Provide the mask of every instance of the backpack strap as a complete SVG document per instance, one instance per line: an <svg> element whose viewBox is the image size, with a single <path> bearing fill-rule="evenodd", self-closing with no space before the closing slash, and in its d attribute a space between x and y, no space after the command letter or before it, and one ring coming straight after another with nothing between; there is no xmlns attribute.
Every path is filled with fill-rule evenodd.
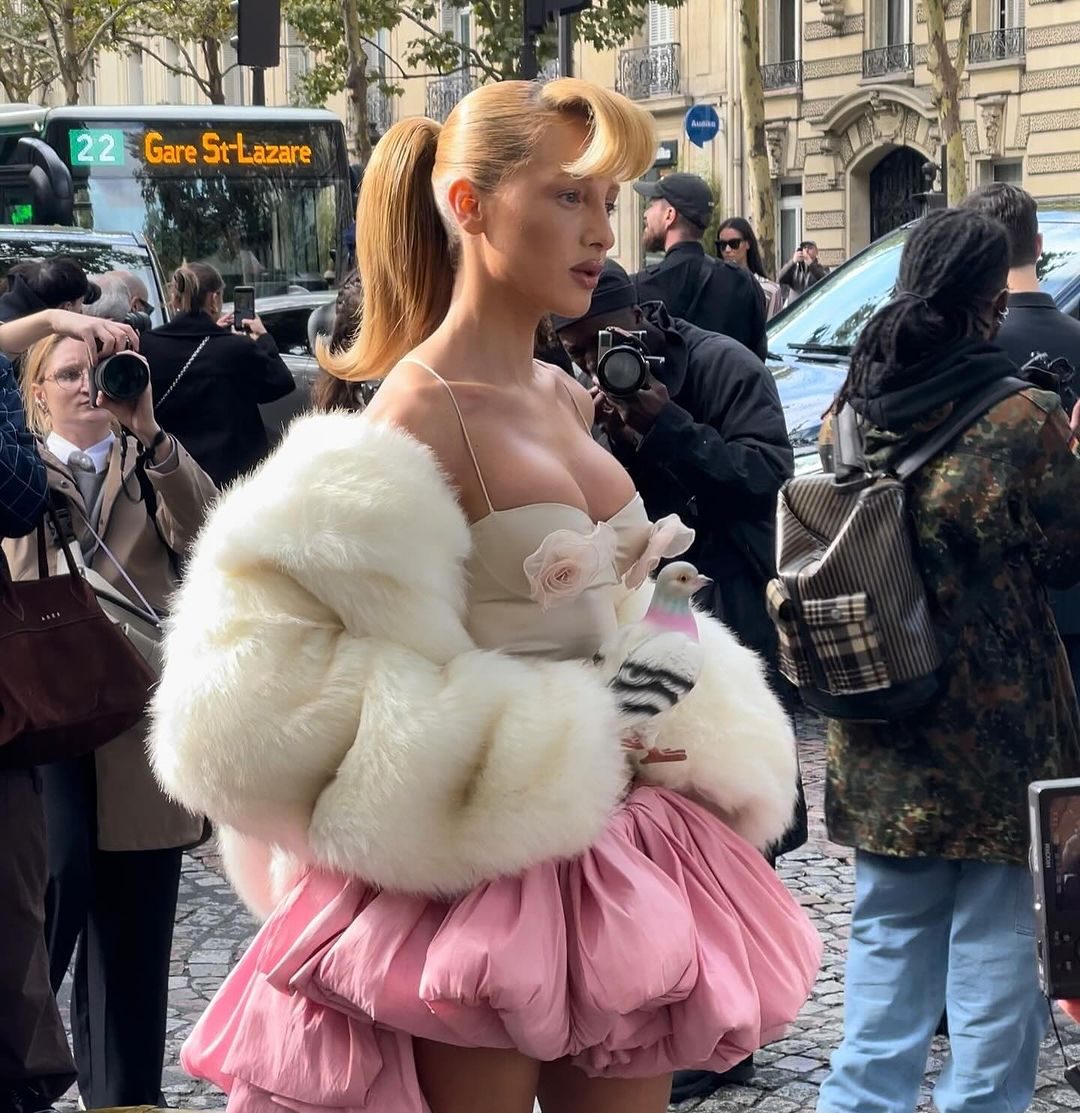
<svg viewBox="0 0 1080 1113"><path fill-rule="evenodd" d="M958 405L953 414L910 452L892 462L890 469L901 481L906 481L947 447L958 436L965 431L986 412L1000 401L1030 387L1030 383L1015 377L1004 377L993 381L962 405Z"/></svg>

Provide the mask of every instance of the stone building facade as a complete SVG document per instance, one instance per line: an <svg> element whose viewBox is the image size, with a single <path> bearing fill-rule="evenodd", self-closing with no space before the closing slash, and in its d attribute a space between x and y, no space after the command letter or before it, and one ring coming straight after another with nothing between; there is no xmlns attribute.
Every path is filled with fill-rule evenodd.
<svg viewBox="0 0 1080 1113"><path fill-rule="evenodd" d="M942 162L941 135L932 101L925 15L918 0L765 0L767 6L802 29L792 58L766 58L767 109L770 155L778 188L800 196L803 233L818 242L826 262L836 263L921 210L914 195L926 189L925 164ZM1041 199L1073 194L1080 164L1080 66L1075 65L1080 34L1080 0L974 0L969 63L962 82L962 127L971 185L997 180L1017 182ZM959 7L954 1L947 10L949 35L957 35Z"/></svg>

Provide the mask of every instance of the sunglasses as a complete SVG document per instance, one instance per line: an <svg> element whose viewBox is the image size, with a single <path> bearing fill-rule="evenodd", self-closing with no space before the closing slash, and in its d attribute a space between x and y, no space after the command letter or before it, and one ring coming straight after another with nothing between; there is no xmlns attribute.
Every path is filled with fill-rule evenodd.
<svg viewBox="0 0 1080 1113"><path fill-rule="evenodd" d="M721 252L729 250L735 251L741 248L744 243L744 237L735 237L727 239L719 239L717 244L718 248Z"/></svg>

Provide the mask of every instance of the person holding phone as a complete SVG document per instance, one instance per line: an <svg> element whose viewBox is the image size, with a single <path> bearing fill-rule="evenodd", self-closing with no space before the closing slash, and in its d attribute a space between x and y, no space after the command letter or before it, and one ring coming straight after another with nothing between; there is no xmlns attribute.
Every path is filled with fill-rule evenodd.
<svg viewBox="0 0 1080 1113"><path fill-rule="evenodd" d="M268 454L270 443L258 406L281 399L294 390L296 382L255 310L252 290L246 306L238 295L233 313L223 313L224 282L220 273L207 263L184 263L173 274L170 286L172 320L142 336L140 349L149 362L157 418L164 430L178 437L199 464L220 488L253 468Z"/></svg>

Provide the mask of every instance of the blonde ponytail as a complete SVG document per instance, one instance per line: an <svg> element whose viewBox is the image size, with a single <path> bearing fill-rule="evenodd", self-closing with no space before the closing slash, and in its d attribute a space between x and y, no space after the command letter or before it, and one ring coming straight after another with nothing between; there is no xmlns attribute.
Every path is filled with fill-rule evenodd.
<svg viewBox="0 0 1080 1113"><path fill-rule="evenodd" d="M350 350L332 353L322 339L317 346L318 360L331 375L354 382L384 377L398 361L435 331L449 308L453 288L455 246L458 235L446 196L453 180L466 179L481 193L493 193L533 157L547 129L564 119L578 120L587 127L586 140L579 157L564 168L575 177L612 177L621 182L640 176L653 162L656 146L651 116L627 98L580 79L564 78L541 84L519 81L495 82L473 91L454 108L443 126L423 117L403 120L390 129L375 148L365 173L357 210L357 265L364 289L360 331Z"/></svg>
<svg viewBox="0 0 1080 1113"><path fill-rule="evenodd" d="M410 118L395 124L376 146L365 172L357 209L356 232L357 267L364 283L360 333L352 347L342 352L331 352L321 337L317 347L319 362L333 375L353 382L381 378L405 355L436 329L448 310L453 282L453 259L449 236L434 195L433 174L441 125L427 118Z"/></svg>

